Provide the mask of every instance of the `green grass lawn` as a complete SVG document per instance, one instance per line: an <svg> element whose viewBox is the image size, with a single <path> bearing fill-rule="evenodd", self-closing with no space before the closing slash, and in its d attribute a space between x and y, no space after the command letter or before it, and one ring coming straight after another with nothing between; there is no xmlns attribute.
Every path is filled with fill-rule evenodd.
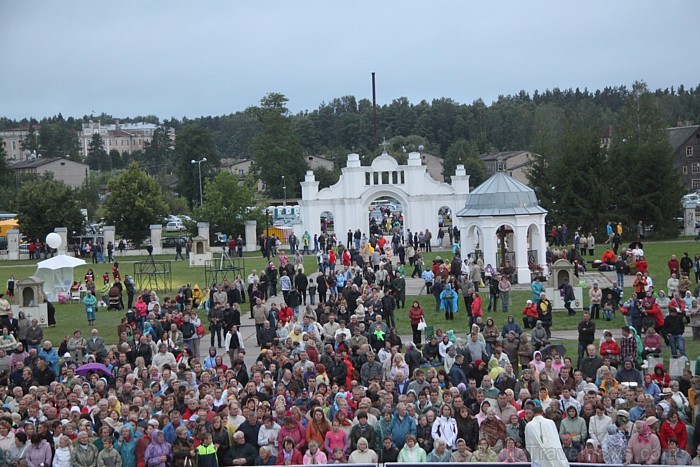
<svg viewBox="0 0 700 467"><path fill-rule="evenodd" d="M700 243L690 240L678 240L662 242L646 242L644 250L650 266L649 270L657 285L664 288L668 273L666 264L672 253L680 257L685 250L693 257L700 249ZM429 325L445 330L452 329L458 333L467 333L467 321L462 299L455 321L446 322L443 313L434 313L435 303L433 296L423 296L407 298L407 308L397 311L397 322L400 335L407 335L411 333L408 317L408 309L414 298L418 299L427 314ZM56 304L57 328L45 328L45 336L57 345L67 335L80 328L85 336L89 331L82 304L73 303L62 305ZM197 284L204 288L205 273L203 267L189 267L189 263L184 261L172 262L172 275L173 289L167 293L159 293L160 299L175 293L180 286L186 283ZM13 262L5 261L0 262L0 284L4 284L11 273L17 279L21 279L33 274L36 269L35 262L25 260ZM116 342L116 327L124 313L121 312L98 311L96 326L108 342ZM522 310L526 300L531 297L529 291L512 292L512 305L509 314L513 314L517 322L522 326ZM576 329L581 316L569 317L565 313L555 312L553 330ZM262 270L268 262L258 252L245 254L245 276L253 269ZM104 272L111 271L111 265L103 264L96 265L88 264L75 269L75 279L82 280L88 268L93 267L98 285ZM135 261L143 261L147 257L119 257L121 274L133 274ZM612 322L599 321L598 327L602 328L619 329L623 324L622 316L618 313ZM503 313L499 302L499 311L485 314L485 318L492 316L499 328L505 323L508 315ZM686 345L688 357L692 360L700 353L700 344L687 340ZM444 259L452 256L443 251L423 254L428 265L438 254ZM315 271L315 257L305 257L305 265L307 273ZM576 352L576 342L563 342L570 354ZM155 260L172 260L174 255L159 255ZM603 248L600 244L595 251L599 257L602 253ZM484 311L488 305L488 295L484 294ZM584 290L584 304L588 307L587 290ZM632 289L627 289L624 294L628 297Z"/></svg>
<svg viewBox="0 0 700 467"><path fill-rule="evenodd" d="M87 323L84 306L80 303L61 304L55 303L57 327L44 329L45 338L52 341L57 347L65 336L80 328L84 336L89 334L91 328ZM171 261L172 283L173 289L166 293L158 292L161 300L168 296L172 297L182 285L189 283L193 286L196 284L205 289L205 267L189 267L189 261ZM23 261L0 261L0 284L4 287L11 274L18 280L35 274L37 261L21 260ZM125 313L114 311L107 312L105 308L99 308L97 314L96 327L108 343L115 343L117 339L116 327ZM102 273L111 272L112 264L102 263L96 265L89 263L74 269L74 279L82 281L89 268L93 269L98 290L102 283ZM245 271L244 278L253 269L260 270L266 267L268 261L260 256L259 252L244 254L245 264ZM125 274L134 275L134 262L139 261L145 261L147 256L126 256L114 258L120 263L120 270L123 278ZM315 270L315 257L306 257L305 262L306 269ZM174 254L153 256L155 260L174 260ZM218 254L213 255L216 259Z"/></svg>

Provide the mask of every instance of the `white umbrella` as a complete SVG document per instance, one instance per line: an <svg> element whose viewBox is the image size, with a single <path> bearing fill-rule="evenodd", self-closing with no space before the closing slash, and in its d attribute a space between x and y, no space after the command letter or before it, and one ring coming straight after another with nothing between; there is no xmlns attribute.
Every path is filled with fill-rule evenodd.
<svg viewBox="0 0 700 467"><path fill-rule="evenodd" d="M65 255L59 255L38 263L35 275L44 281L44 293L49 301L57 301L59 293L70 293L70 289L74 279L73 268L87 264L84 260Z"/></svg>

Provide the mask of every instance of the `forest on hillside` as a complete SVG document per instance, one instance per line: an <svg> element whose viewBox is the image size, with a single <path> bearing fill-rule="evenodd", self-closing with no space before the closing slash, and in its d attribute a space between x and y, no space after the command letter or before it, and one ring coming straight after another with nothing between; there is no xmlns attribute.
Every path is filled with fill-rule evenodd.
<svg viewBox="0 0 700 467"><path fill-rule="evenodd" d="M478 154L497 151L528 150L538 154L530 172L530 184L549 213L548 221L593 230L601 229L609 219L633 225L642 220L664 236L678 234L670 221L680 214L680 200L683 190L670 150L665 128L700 123L700 86L687 89L681 86L651 91L641 81L628 86L616 86L594 91L576 89L536 91L501 96L489 105L480 100L467 105L446 97L413 103L403 96L377 107L375 134L371 100L346 95L320 104L317 109L292 114L287 107L288 98L277 92L262 97L259 105L225 115L163 120L153 116L116 117L108 115L73 117L56 116L38 121L29 117L20 121L0 117L0 130L21 126L33 128L30 136L22 144L24 148L35 149L46 157L68 155L79 160L77 134L83 121L99 119L103 124L147 121L162 127L143 152L121 155L116 151L105 152L97 134L92 140L86 162L96 174L110 178L133 162L178 196L168 197L192 208L199 202L198 179L190 161L206 157L209 162L202 167L206 198L208 183L216 178L221 158L252 159L251 176L265 182L265 196L276 199L299 196L308 155L325 156L335 162L335 171L319 169L315 173L323 188L335 182L349 152L359 153L365 165L382 152L379 143L387 139L390 153L400 160L418 149L444 158L444 175L450 175L458 163L465 164L474 188L488 175ZM4 197L11 208L20 186L15 183ZM610 146L600 146L601 134L609 129L612 135ZM9 172L6 161L0 159L0 178L7 179ZM174 128L177 135L174 144L167 135L166 128ZM96 189L85 187L85 197L96 197ZM290 190L283 195L283 179Z"/></svg>
<svg viewBox="0 0 700 467"><path fill-rule="evenodd" d="M352 96L342 96L320 104L317 109L286 115L305 154L326 156L333 159L344 158L350 151L371 156L379 151L377 146L385 137L397 149L416 150L421 143L427 152L444 157L455 142L466 139L478 152L541 149L545 136L556 134L570 119L583 119L592 125L616 127L632 87L621 85L598 90L562 89L528 92L524 90L514 95L503 95L489 105L479 99L470 104L457 102L448 97L413 103L403 96L377 107L377 134L373 135L373 113L371 100ZM260 130L259 119L248 109L239 109L227 115L192 117L161 120L154 116L121 116L101 115L64 118L61 114L38 121L30 116L21 120L0 119L0 129L32 125L37 127L45 147L52 147L52 139L65 138L62 129L79 130L83 120L93 119L112 124L117 118L123 122L147 122L175 128L192 123L210 130L215 150L221 158L248 158L252 156L250 143ZM654 103L665 124L671 126L700 123L700 85L686 89L683 85L652 91Z"/></svg>

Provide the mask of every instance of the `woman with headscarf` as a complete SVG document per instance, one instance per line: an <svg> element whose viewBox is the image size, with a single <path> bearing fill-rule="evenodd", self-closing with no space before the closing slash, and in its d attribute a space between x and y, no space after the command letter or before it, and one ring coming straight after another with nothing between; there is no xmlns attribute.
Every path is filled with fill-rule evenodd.
<svg viewBox="0 0 700 467"><path fill-rule="evenodd" d="M625 454L627 446L627 439L623 433L618 430L616 426L614 424L607 426L607 435L602 443L602 452L605 463L609 465L620 465L625 463Z"/></svg>
<svg viewBox="0 0 700 467"><path fill-rule="evenodd" d="M341 399L345 399L346 395L343 391L338 391L333 398L333 403L330 408L329 415L329 419L333 420L340 409L341 409L340 404ZM347 418L348 414L345 414Z"/></svg>
<svg viewBox="0 0 700 467"><path fill-rule="evenodd" d="M659 439L644 421L640 420L634 423L634 431L629 440L626 450L626 463L630 463L646 465L658 464L661 454L661 447Z"/></svg>
<svg viewBox="0 0 700 467"><path fill-rule="evenodd" d="M378 462L378 456L374 450L369 449L368 442L365 438L360 438L357 443L357 449L351 453L348 459L348 463L353 464L374 464Z"/></svg>
<svg viewBox="0 0 700 467"><path fill-rule="evenodd" d="M480 437L485 439L488 441L489 447L492 447L497 453L502 448L506 437L506 426L497 416L495 407L490 407L487 411L487 417L480 425Z"/></svg>
<svg viewBox="0 0 700 467"><path fill-rule="evenodd" d="M167 467L173 458L173 452L170 443L166 442L163 431L159 430L154 430L151 435L152 439L151 443L147 448L144 456L148 461L148 467Z"/></svg>
<svg viewBox="0 0 700 467"><path fill-rule="evenodd" d="M532 361L529 363L534 366L538 373L543 371L544 367L545 367L545 363L542 359L542 355L540 351L536 350L532 355Z"/></svg>

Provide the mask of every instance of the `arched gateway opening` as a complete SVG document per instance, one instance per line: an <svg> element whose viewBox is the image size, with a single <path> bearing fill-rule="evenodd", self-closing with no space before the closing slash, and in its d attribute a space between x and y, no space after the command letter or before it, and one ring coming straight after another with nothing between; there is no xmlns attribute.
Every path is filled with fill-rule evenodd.
<svg viewBox="0 0 700 467"><path fill-rule="evenodd" d="M398 199L388 196L381 196L369 204L369 231L371 235L382 236L393 235L402 232L404 223L402 203Z"/></svg>

